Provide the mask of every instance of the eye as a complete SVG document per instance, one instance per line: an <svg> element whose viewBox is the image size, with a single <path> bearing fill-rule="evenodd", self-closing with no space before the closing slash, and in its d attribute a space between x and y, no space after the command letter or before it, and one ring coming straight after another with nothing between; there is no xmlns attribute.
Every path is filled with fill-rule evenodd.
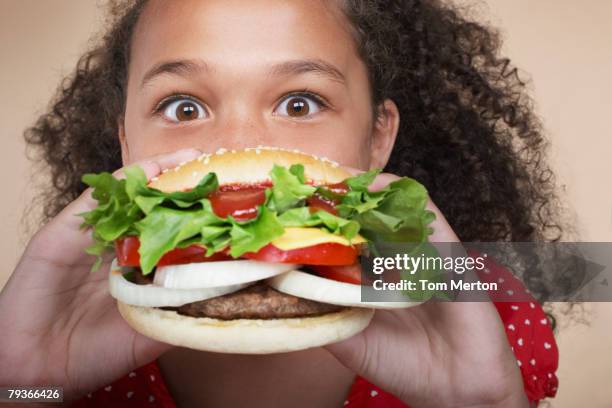
<svg viewBox="0 0 612 408"><path fill-rule="evenodd" d="M162 102L159 111L162 112L165 118L173 122L186 122L207 117L206 109L198 102L190 98L184 97L178 97Z"/></svg>
<svg viewBox="0 0 612 408"><path fill-rule="evenodd" d="M312 115L321 111L325 106L321 100L313 95L301 94L294 94L286 97L280 102L274 111L274 113L282 116L286 116L294 118L303 118Z"/></svg>

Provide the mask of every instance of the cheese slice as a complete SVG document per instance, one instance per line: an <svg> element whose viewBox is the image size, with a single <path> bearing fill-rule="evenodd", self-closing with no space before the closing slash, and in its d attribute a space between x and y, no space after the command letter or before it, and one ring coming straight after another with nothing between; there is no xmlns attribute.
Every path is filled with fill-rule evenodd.
<svg viewBox="0 0 612 408"><path fill-rule="evenodd" d="M349 240L342 236L334 234L319 228L308 228L290 227L285 229L284 235L272 241L272 245L282 250L288 250L307 247L325 243L336 243L346 245L348 246L367 242L362 236L358 235Z"/></svg>

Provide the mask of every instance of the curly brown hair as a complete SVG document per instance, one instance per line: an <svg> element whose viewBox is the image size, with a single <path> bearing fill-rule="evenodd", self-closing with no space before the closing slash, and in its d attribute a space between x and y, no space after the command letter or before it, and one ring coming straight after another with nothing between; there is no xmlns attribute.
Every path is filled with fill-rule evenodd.
<svg viewBox="0 0 612 408"><path fill-rule="evenodd" d="M555 180L546 160L547 141L532 108L532 102L510 59L500 56L501 37L495 30L470 18L468 12L438 0L344 0L344 11L352 26L356 43L368 68L374 107L388 97L398 105L402 119L397 140L385 171L401 175L409 175L423 183L462 241L556 241L562 236ZM24 134L28 143L39 149L52 177L52 189L46 192L44 214L47 219L55 215L86 188L80 179L84 173L114 170L122 165L117 125L124 111L131 40L135 25L147 0L133 0L114 3L112 25L97 46L82 56L73 75L64 81L50 109Z"/></svg>

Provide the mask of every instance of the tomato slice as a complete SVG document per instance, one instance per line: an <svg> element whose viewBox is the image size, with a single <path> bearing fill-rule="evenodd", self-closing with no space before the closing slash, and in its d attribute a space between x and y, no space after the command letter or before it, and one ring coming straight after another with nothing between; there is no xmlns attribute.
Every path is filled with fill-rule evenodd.
<svg viewBox="0 0 612 408"><path fill-rule="evenodd" d="M230 215L240 221L251 219L257 217L257 206L264 204L265 200L265 187L261 186L254 186L252 187L243 187L233 190L218 190L210 194L208 198L210 199L213 210L216 215L224 218Z"/></svg>
<svg viewBox="0 0 612 408"><path fill-rule="evenodd" d="M219 252L207 257L205 255L206 249L198 245L192 245L185 248L177 248L164 254L156 266L160 266L201 262L219 261L233 259L232 257L223 252ZM122 266L140 267L140 257L138 251L140 244L138 237L131 236L119 239L115 243L115 248L118 264Z"/></svg>
<svg viewBox="0 0 612 408"><path fill-rule="evenodd" d="M234 258L224 252L217 252L210 256L206 256L206 250L204 247L197 245L192 245L185 248L177 248L164 254L157 264L159 266L183 264L203 262L207 262L231 260Z"/></svg>
<svg viewBox="0 0 612 408"><path fill-rule="evenodd" d="M310 265L350 265L355 263L358 255L357 247L344 245L336 243L325 243L308 247L285 251L270 244L265 246L257 252L244 254L243 258L268 262L285 263L292 263ZM206 249L198 245L192 245L186 248L177 248L168 252L162 256L157 266L228 260L235 259L224 252L218 252L209 257L205 257ZM131 266L136 267L140 266L140 257L138 251L140 245L138 237L132 236L119 239L115 243L115 248L118 264L122 266Z"/></svg>
<svg viewBox="0 0 612 408"><path fill-rule="evenodd" d="M271 244L265 246L255 253L247 253L243 255L244 258L262 261L280 263L292 263L310 265L350 265L356 262L358 251L357 247L344 245L336 243L324 243L307 247L290 250L282 250Z"/></svg>
<svg viewBox="0 0 612 408"><path fill-rule="evenodd" d="M361 267L359 263L355 263L350 265L335 266L325 265L315 265L310 267L314 272L323 277L332 280L354 284L361 284L362 281L361 276Z"/></svg>
<svg viewBox="0 0 612 408"><path fill-rule="evenodd" d="M115 251L117 259L118 264L122 266L132 266L136 267L140 266L140 259L138 249L140 245L138 237L132 236L127 236L129 237L121 238L115 241Z"/></svg>

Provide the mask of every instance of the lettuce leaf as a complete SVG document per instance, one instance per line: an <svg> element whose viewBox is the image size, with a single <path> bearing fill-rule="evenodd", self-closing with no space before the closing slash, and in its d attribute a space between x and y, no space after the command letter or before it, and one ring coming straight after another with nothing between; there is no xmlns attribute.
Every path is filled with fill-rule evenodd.
<svg viewBox="0 0 612 408"><path fill-rule="evenodd" d="M313 195L317 188L306 184L305 185L304 169L303 165L293 165L288 169L275 164L270 174L273 185L269 199L268 205L270 209L280 213L299 205L303 205L303 200Z"/></svg>
<svg viewBox="0 0 612 408"><path fill-rule="evenodd" d="M368 187L372 184L376 177L381 173L381 169L372 169L372 170L362 173L347 179L343 182L353 191L367 191Z"/></svg>
<svg viewBox="0 0 612 408"><path fill-rule="evenodd" d="M365 173L352 179L347 179L346 184L354 188L342 198L341 203L336 207L341 217L353 220L359 223L361 235L373 243L380 242L426 242L428 237L434 231L428 226L435 218L434 213L426 209L428 195L425 187L412 178L404 177L391 183L379 191L371 192L367 190L366 181L372 182L371 175L366 178Z"/></svg>
<svg viewBox="0 0 612 408"><path fill-rule="evenodd" d="M230 244L230 256L236 258L248 252L255 252L283 234L284 230L283 226L279 222L275 212L263 206L262 206L256 219L252 221L248 221L244 223L239 223L230 218L232 224L232 228L230 232L231 239Z"/></svg>
<svg viewBox="0 0 612 408"><path fill-rule="evenodd" d="M359 223L355 221L342 218L322 210L312 213L308 207L301 207L288 210L277 218L283 227L324 227L331 232L340 235L342 235L349 239L355 237L359 231L360 227Z"/></svg>
<svg viewBox="0 0 612 408"><path fill-rule="evenodd" d="M187 211L161 207L156 207L143 219L136 223L136 227L139 233L140 245L139 249L141 268L144 274L149 273L165 253L175 248L183 241L189 240L198 235L204 226L217 222L217 217L211 212L204 209L192 211Z"/></svg>

